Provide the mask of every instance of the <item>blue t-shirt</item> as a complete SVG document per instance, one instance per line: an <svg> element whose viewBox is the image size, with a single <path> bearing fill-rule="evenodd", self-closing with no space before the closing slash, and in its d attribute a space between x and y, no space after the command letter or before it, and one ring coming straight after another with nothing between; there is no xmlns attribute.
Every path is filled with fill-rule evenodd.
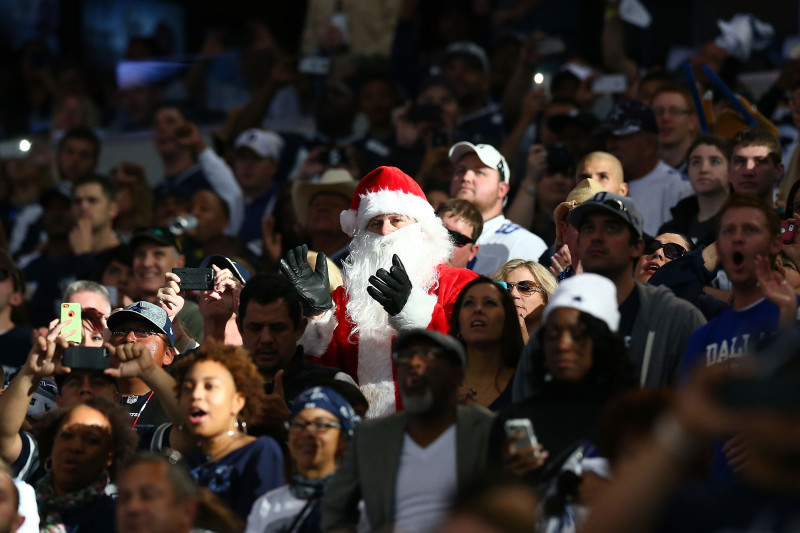
<svg viewBox="0 0 800 533"><path fill-rule="evenodd" d="M222 499L245 522L256 499L267 492L285 484L283 454L277 442L271 438L262 436L251 443L234 450L215 462L204 462L205 456L188 458L191 472L200 485L205 487Z"/></svg>

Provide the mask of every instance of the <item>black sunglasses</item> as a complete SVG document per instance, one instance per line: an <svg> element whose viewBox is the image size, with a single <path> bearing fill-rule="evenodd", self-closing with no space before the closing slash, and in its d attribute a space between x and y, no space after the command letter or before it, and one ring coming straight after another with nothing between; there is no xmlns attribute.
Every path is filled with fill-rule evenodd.
<svg viewBox="0 0 800 533"><path fill-rule="evenodd" d="M651 255L657 252L658 250L663 248L664 256L668 259L673 260L683 256L687 253L686 249L680 245L675 243L662 243L654 239L644 246L644 255Z"/></svg>
<svg viewBox="0 0 800 533"><path fill-rule="evenodd" d="M535 283L531 281L522 281L518 282L496 282L505 288L509 293L516 287L520 293L525 296L530 296L536 292L544 293L543 289Z"/></svg>
<svg viewBox="0 0 800 533"><path fill-rule="evenodd" d="M460 248L465 246L469 244L474 244L476 241L460 233L453 230L447 230L456 247Z"/></svg>

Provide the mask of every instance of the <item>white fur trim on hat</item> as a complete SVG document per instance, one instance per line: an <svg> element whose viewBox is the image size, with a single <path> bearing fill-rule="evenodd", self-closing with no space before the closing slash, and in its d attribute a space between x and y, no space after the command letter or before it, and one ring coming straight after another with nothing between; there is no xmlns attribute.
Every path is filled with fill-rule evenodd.
<svg viewBox="0 0 800 533"><path fill-rule="evenodd" d="M334 331L339 322L335 316L335 303L334 307L326 311L318 317L310 319L304 332L297 344L303 346L305 354L315 357L319 357L323 355L332 340Z"/></svg>
<svg viewBox="0 0 800 533"><path fill-rule="evenodd" d="M415 328L426 329L430 323L436 303L438 302L437 296L432 294L428 294L417 288L412 288L409 298L402 310L397 315L389 317L389 323L395 330L402 331Z"/></svg>
<svg viewBox="0 0 800 533"><path fill-rule="evenodd" d="M351 209L342 212L340 216L341 227L344 232L353 237L357 231L366 228L368 222L375 216L389 214L398 214L410 217L419 222L431 221L436 218L434 210L427 200L416 195L406 193L399 191L382 189L361 196L358 211Z"/></svg>

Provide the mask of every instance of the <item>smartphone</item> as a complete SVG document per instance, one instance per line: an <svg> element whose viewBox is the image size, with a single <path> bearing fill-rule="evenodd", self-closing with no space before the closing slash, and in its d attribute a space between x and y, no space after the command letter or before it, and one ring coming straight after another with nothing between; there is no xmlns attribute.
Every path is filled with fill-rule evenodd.
<svg viewBox="0 0 800 533"><path fill-rule="evenodd" d="M303 74L319 76L327 76L330 72L331 66L331 62L329 58L314 56L301 58L298 65L298 71Z"/></svg>
<svg viewBox="0 0 800 533"><path fill-rule="evenodd" d="M74 342L79 344L83 341L82 330L81 305L78 303L61 303L61 311L60 322L72 321L70 325L65 327L72 329L76 329L74 333L64 339L70 342Z"/></svg>
<svg viewBox="0 0 800 533"><path fill-rule="evenodd" d="M790 219L782 222L781 225L781 239L784 244L792 244L795 238L796 228L794 220Z"/></svg>
<svg viewBox="0 0 800 533"><path fill-rule="evenodd" d="M415 105L410 108L406 117L409 122L416 124L424 122L434 122L442 120L442 109L440 106L431 104L425 104L423 105Z"/></svg>
<svg viewBox="0 0 800 533"><path fill-rule="evenodd" d="M188 290L198 290L205 291L212 290L214 286L214 271L210 268L175 268L171 271L180 278L179 287L181 291Z"/></svg>
<svg viewBox="0 0 800 533"><path fill-rule="evenodd" d="M627 89L627 78L622 74L614 74L601 76L594 80L592 84L592 92L596 94L611 94L624 93Z"/></svg>
<svg viewBox="0 0 800 533"><path fill-rule="evenodd" d="M560 38L556 37L550 37L541 39L535 42L534 47L536 54L544 56L557 54L565 52L565 42Z"/></svg>
<svg viewBox="0 0 800 533"><path fill-rule="evenodd" d="M539 443L534 433L532 425L529 419L520 418L518 419L510 419L505 422L504 427L507 439L513 442L513 451L518 452L529 448L533 448ZM540 455L538 450L534 452L536 456Z"/></svg>
<svg viewBox="0 0 800 533"><path fill-rule="evenodd" d="M108 350L102 347L76 346L72 346L64 349L64 365L72 368L98 370L104 370L110 367L110 360Z"/></svg>

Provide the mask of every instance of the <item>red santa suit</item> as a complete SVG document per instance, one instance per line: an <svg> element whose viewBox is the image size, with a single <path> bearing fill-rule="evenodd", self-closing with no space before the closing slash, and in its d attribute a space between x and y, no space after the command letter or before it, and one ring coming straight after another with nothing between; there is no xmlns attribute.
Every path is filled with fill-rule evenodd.
<svg viewBox="0 0 800 533"><path fill-rule="evenodd" d="M407 302L400 313L387 319L392 330L378 334L353 332L355 325L347 313L347 287L339 287L332 294L334 307L310 323L300 343L304 346L307 357L319 363L343 369L355 379L370 402L369 416L380 416L392 413L400 403L395 370L391 357L393 342L399 331L415 328L425 328L449 334L452 310L458 295L465 285L477 276L474 272L439 264L436 268L438 280L427 292L413 286ZM429 224L434 231L446 231L416 182L398 169L390 167L380 167L362 179L354 195L351 209L341 214L342 229L351 235L365 228L368 221L378 215L393 213L401 214L414 218L419 224Z"/></svg>

